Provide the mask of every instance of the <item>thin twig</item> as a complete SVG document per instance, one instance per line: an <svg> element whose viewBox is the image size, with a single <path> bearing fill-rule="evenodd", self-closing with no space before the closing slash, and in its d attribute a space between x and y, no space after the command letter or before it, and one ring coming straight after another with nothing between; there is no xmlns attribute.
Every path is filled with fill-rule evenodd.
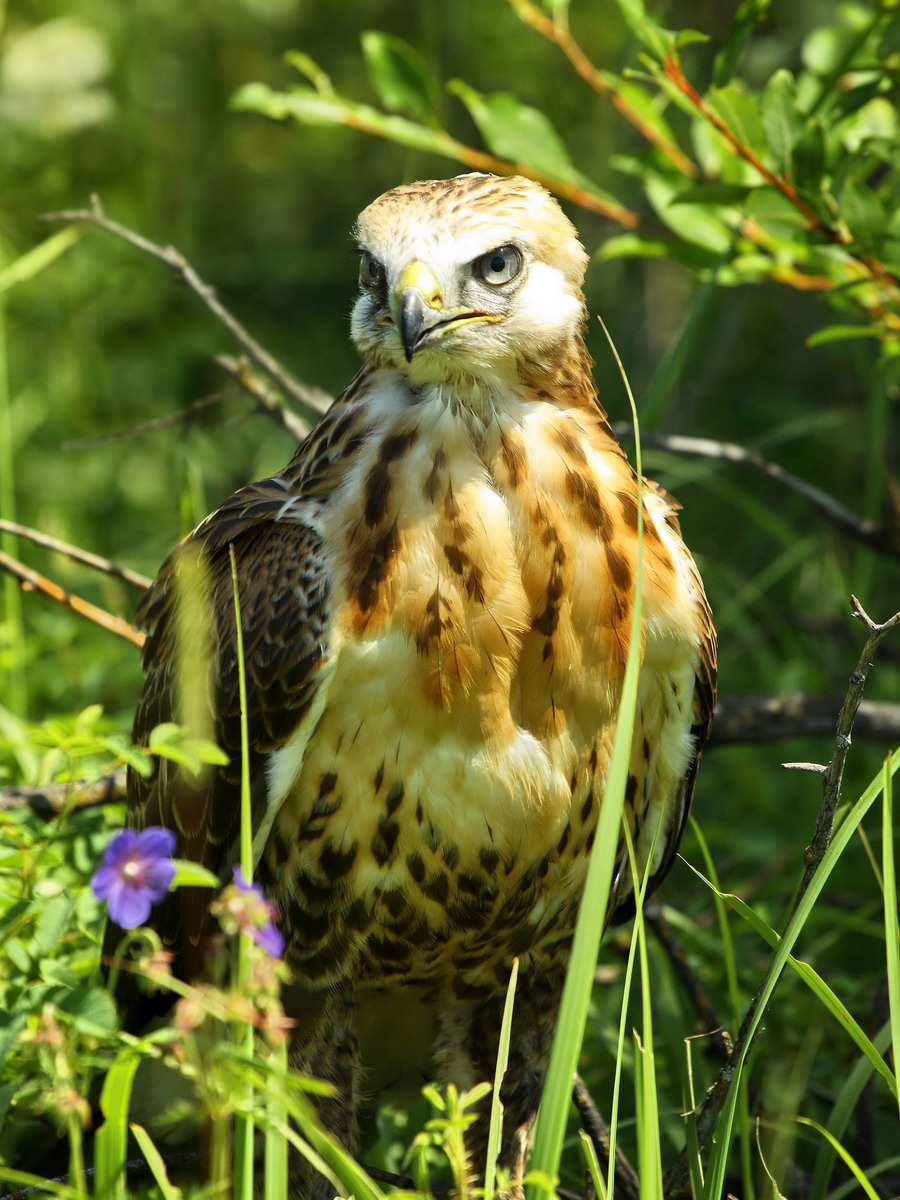
<svg viewBox="0 0 900 1200"><path fill-rule="evenodd" d="M204 409L223 403L231 397L223 393L215 393L193 401L182 411L161 416L124 429L99 435L89 438L72 440L62 443L61 449L68 452L89 449L158 431L176 425L190 423L196 413Z"/></svg>
<svg viewBox="0 0 900 1200"><path fill-rule="evenodd" d="M582 1126L593 1144L601 1164L609 1164L611 1142L610 1129L601 1115L589 1090L580 1075L575 1073L572 1098L581 1120ZM636 1171L622 1151L616 1145L615 1154L615 1168L617 1192L629 1200L640 1200L640 1182Z"/></svg>
<svg viewBox="0 0 900 1200"><path fill-rule="evenodd" d="M666 450L679 455L705 458L751 467L805 498L831 523L852 539L867 545L890 558L900 561L900 537L897 532L882 524L860 516L847 508L823 490L794 475L756 451L735 443L678 435L664 435L641 431L641 440L643 445ZM614 425L614 432L620 440L633 439L633 431L628 423L621 422Z"/></svg>
<svg viewBox="0 0 900 1200"><path fill-rule="evenodd" d="M851 596L853 614L865 624L868 635L861 657L850 679L850 684L838 718L834 754L824 774L824 793L812 842L805 855L806 867L791 913L792 917L826 851L831 839L834 817L840 798L840 789L854 722L861 703L862 693L876 649L887 633L900 625L900 611L881 625L872 622L856 598ZM764 979L747 1009L735 1042L732 1059L724 1065L696 1114L696 1132L701 1149L706 1145L726 1101L733 1074L732 1062L740 1062L751 1046L750 1031L755 1024L765 983ZM689 1179L687 1152L683 1151L667 1172L664 1181L664 1194L667 1198L680 1196Z"/></svg>
<svg viewBox="0 0 900 1200"><path fill-rule="evenodd" d="M225 355L217 355L214 361L232 377L245 392L255 400L259 408L274 419L298 441L302 441L310 431L311 426L285 405L281 396L271 388L251 370L246 359L239 359ZM317 411L325 411L330 405L333 398L322 389L310 389L311 393L315 393L321 406Z"/></svg>
<svg viewBox="0 0 900 1200"><path fill-rule="evenodd" d="M0 812L28 808L34 815L43 820L52 820L67 808L80 810L121 802L126 799L126 773L124 768L89 783L83 780L78 780L67 783L50 783L43 787L14 787L0 791Z"/></svg>
<svg viewBox="0 0 900 1200"><path fill-rule="evenodd" d="M0 532L10 533L43 547L49 549L83 565L99 571L111 577L120 579L140 592L146 591L152 581L147 577L137 572L116 565L108 559L55 538L29 527L0 518Z"/></svg>
<svg viewBox="0 0 900 1200"><path fill-rule="evenodd" d="M790 693L774 696L720 696L717 702L715 719L706 751L718 746L772 742L789 738L834 736L835 716L843 701L841 697ZM887 702L863 701L858 709L854 731L857 736L869 740L900 744L900 704Z"/></svg>
<svg viewBox="0 0 900 1200"><path fill-rule="evenodd" d="M253 337L220 301L214 289L202 279L187 259L174 247L163 247L107 217L97 196L92 196L90 209L68 210L45 214L39 219L50 222L67 222L80 221L95 225L168 266L228 330L235 339L279 389L308 409L321 412L321 397L318 389L311 388L297 380Z"/></svg>
<svg viewBox="0 0 900 1200"><path fill-rule="evenodd" d="M568 31L545 15L531 0L508 0L509 4L523 21L561 50L577 73L600 95L608 96L621 114L642 136L671 162L682 173L689 178L696 178L699 174L698 168L676 143L664 135L660 129L648 122L621 91L621 81L609 73L598 70Z"/></svg>
<svg viewBox="0 0 900 1200"><path fill-rule="evenodd" d="M807 889L831 841L835 814L839 803L844 770L851 743L851 737L866 682L878 645L889 632L900 625L900 611L882 625L873 622L855 596L851 596L853 616L862 622L867 630L868 636L856 668L850 676L849 687L838 718L834 753L824 772L823 781L823 797L812 842L805 852L806 869L794 902L795 911Z"/></svg>
<svg viewBox="0 0 900 1200"><path fill-rule="evenodd" d="M19 580L24 590L38 592L139 648L143 646L145 639L144 635L137 632L124 620L113 615L72 593L67 592L54 582L3 552L0 552L0 568Z"/></svg>

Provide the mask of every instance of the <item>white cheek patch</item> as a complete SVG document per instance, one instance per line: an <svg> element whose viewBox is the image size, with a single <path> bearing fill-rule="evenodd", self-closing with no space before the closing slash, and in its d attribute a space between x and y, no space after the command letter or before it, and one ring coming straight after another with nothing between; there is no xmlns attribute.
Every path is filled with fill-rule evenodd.
<svg viewBox="0 0 900 1200"><path fill-rule="evenodd" d="M536 262L531 265L527 279L517 292L506 328L509 333L533 343L554 342L575 332L582 317L582 301L573 295L565 278L560 271L544 262Z"/></svg>

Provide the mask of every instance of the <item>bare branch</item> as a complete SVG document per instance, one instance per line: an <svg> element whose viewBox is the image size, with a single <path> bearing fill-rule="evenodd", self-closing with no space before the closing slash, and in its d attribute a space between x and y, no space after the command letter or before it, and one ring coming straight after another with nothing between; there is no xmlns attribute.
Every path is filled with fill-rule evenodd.
<svg viewBox="0 0 900 1200"><path fill-rule="evenodd" d="M264 373L269 376L280 390L305 407L322 413L322 394L319 389L309 387L294 378L244 327L220 301L214 289L204 281L185 257L174 247L163 247L107 217L97 196L92 196L90 209L68 210L43 215L40 219L50 222L84 222L95 225L163 263L178 275L186 286L225 327Z"/></svg>
<svg viewBox="0 0 900 1200"><path fill-rule="evenodd" d="M116 565L107 559L16 522L0 519L0 532L6 532L63 555L81 564L123 581L140 592L146 591L152 581L144 575Z"/></svg>
<svg viewBox="0 0 900 1200"><path fill-rule="evenodd" d="M834 753L824 773L823 782L823 797L813 839L805 854L806 870L794 902L794 911L805 893L831 841L835 813L839 804L844 770L851 743L851 736L870 668L879 644L890 631L900 625L900 611L881 625L871 620L856 597L851 596L853 616L863 622L869 634L856 668L851 675L848 690L838 718Z"/></svg>
<svg viewBox="0 0 900 1200"><path fill-rule="evenodd" d="M144 635L137 632L125 621L109 613L72 593L67 592L58 585L5 553L0 551L0 569L12 575L20 581L24 590L37 591L135 646L142 647L145 640Z"/></svg>
<svg viewBox="0 0 900 1200"><path fill-rule="evenodd" d="M272 417L298 441L302 441L310 431L311 426L285 405L281 396L266 385L260 377L252 372L246 360L218 354L214 361L231 376L245 392L255 400L259 408ZM319 411L325 411L330 404L333 398L321 389L310 389L320 396L322 407Z"/></svg>
<svg viewBox="0 0 900 1200"><path fill-rule="evenodd" d="M882 524L857 515L821 489L792 474L755 451L734 443L677 435L663 435L641 431L641 445L667 450L678 455L706 458L751 467L805 498L830 522L851 538L869 546L890 558L900 561L900 546L897 534ZM633 428L627 423L621 422L614 425L614 431L621 440L633 439Z"/></svg>
<svg viewBox="0 0 900 1200"><path fill-rule="evenodd" d="M28 807L34 815L43 820L52 820L65 809L85 809L124 801L126 797L126 773L124 768L90 783L80 780L67 783L52 783L42 787L16 787L3 790L0 794L0 812Z"/></svg>
<svg viewBox="0 0 900 1200"><path fill-rule="evenodd" d="M180 424L188 424L196 413L206 408L223 403L230 397L223 393L216 393L194 400L184 409L178 412L167 414L125 429L91 437L64 442L61 447L65 451L74 451L92 448L140 436Z"/></svg>
<svg viewBox="0 0 900 1200"><path fill-rule="evenodd" d="M707 749L725 745L771 742L788 738L834 736L835 714L843 704L841 696L822 696L799 693L790 693L776 696L723 696L718 699L714 723ZM900 704L884 702L863 701L858 709L855 726L857 736L876 741L900 743Z"/></svg>

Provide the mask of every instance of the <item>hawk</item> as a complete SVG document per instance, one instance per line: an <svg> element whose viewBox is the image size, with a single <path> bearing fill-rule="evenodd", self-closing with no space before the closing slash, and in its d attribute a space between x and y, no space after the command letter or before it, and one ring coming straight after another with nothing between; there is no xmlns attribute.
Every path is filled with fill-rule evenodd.
<svg viewBox="0 0 900 1200"><path fill-rule="evenodd" d="M639 495L644 508L642 654L625 818L655 886L670 866L686 819L715 690L715 634L698 571L680 536L675 504L659 487L638 481L598 401L583 337L585 253L572 226L548 191L526 178L471 174L395 187L368 206L357 220L361 280L350 329L364 366L280 473L239 490L195 530L166 562L140 608L146 680L133 731L140 744L158 723L178 718L179 665L191 659L192 645L179 644L179 584L190 590L187 557L199 551L206 566L211 654L201 669L215 735L232 760L198 784L162 759L150 779L130 774L129 824L161 824L177 832L180 853L227 877L239 856L240 728L231 552L236 564L246 672L256 878L278 910L293 982L286 990L293 1067L334 1083L334 1096L319 1103L323 1123L353 1150L362 1097L431 1080L467 1088L493 1076L499 1026L512 960L520 958L500 1166L521 1179L611 752L626 656L636 573ZM186 977L201 973L209 893L187 889L168 896L154 920ZM296 1164L292 1196L325 1200L334 1189ZM613 918L629 908L633 881L623 865L609 909ZM473 1173L484 1163L485 1128L476 1123L469 1143Z"/></svg>

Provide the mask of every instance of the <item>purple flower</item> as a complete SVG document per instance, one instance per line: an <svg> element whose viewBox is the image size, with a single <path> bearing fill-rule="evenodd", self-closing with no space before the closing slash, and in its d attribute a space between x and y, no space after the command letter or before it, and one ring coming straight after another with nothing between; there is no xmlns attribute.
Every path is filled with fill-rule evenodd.
<svg viewBox="0 0 900 1200"><path fill-rule="evenodd" d="M167 894L175 874L172 858L176 848L176 839L173 831L157 826L151 826L141 831L126 829L115 835L106 847L101 864L91 880L93 891L100 900L107 900L110 919L124 929L133 929L145 923L153 906Z"/></svg>
<svg viewBox="0 0 900 1200"><path fill-rule="evenodd" d="M276 910L264 895L260 887L246 880L239 866L234 866L234 891L227 907L229 914L233 916L239 928L244 932L272 958L280 958L284 950L284 938L274 922Z"/></svg>

